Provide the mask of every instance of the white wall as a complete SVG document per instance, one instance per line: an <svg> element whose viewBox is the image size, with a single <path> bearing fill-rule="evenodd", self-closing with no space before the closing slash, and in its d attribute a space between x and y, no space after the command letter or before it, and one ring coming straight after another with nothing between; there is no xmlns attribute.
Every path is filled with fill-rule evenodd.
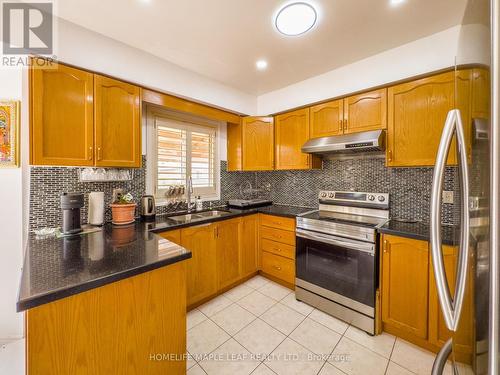
<svg viewBox="0 0 500 375"><path fill-rule="evenodd" d="M18 167L13 169L0 169L0 340L20 338L23 334L22 315L15 312L23 254L23 169ZM7 99L21 100L23 93L23 73L21 69L0 69L0 98ZM27 138L26 118L22 118L21 135ZM21 112L26 113L23 107L27 105L27 101L21 101Z"/></svg>
<svg viewBox="0 0 500 375"><path fill-rule="evenodd" d="M441 32L384 52L297 83L259 96L257 101L258 115L267 115L331 98L421 74L453 66L461 27L457 26Z"/></svg>
<svg viewBox="0 0 500 375"><path fill-rule="evenodd" d="M256 96L235 89L161 59L155 56L64 20L58 19L57 59L61 61L94 71L104 73L145 86L219 107L245 114L257 113L257 103Z"/></svg>

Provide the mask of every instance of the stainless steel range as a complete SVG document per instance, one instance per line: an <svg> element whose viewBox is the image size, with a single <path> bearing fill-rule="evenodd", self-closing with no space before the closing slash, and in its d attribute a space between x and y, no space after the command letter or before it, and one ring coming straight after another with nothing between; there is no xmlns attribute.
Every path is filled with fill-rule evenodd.
<svg viewBox="0 0 500 375"><path fill-rule="evenodd" d="M370 333L375 335L375 302L378 283L378 253L377 227L384 224L389 218L389 195L382 193L348 192L335 191L320 191L319 196L319 210L306 213L297 217L296 234L297 245L296 250L296 298Z"/></svg>

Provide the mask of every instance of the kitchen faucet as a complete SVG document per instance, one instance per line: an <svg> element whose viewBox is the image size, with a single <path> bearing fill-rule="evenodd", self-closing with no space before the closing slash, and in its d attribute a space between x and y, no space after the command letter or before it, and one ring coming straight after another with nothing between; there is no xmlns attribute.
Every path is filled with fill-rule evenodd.
<svg viewBox="0 0 500 375"><path fill-rule="evenodd" d="M186 197L187 209L188 212L191 212L193 204L191 201L192 200L193 188L192 178L193 177L189 176L186 183L187 187Z"/></svg>

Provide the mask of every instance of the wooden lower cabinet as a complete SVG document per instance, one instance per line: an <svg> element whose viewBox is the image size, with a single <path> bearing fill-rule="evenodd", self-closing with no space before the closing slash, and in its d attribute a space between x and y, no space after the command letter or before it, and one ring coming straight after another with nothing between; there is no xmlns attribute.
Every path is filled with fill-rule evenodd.
<svg viewBox="0 0 500 375"><path fill-rule="evenodd" d="M259 268L258 249L258 215L250 215L242 218L241 229L241 269L242 277L248 276L257 272Z"/></svg>
<svg viewBox="0 0 500 375"><path fill-rule="evenodd" d="M192 258L187 261L187 272L186 276L187 290L187 304L188 306L196 303L217 293L218 288L217 281L217 260L215 224L205 224L200 226L189 227L181 230L181 245L192 252Z"/></svg>
<svg viewBox="0 0 500 375"><path fill-rule="evenodd" d="M186 353L186 289L185 274L187 261L182 261L175 264L166 266L30 309L26 313L26 373L30 375L107 374L165 374L180 375L186 373L186 360L152 360L151 356L167 354L180 358Z"/></svg>
<svg viewBox="0 0 500 375"><path fill-rule="evenodd" d="M216 248L218 291L237 282L241 276L241 243L240 239L241 223L241 218L237 218L219 222L215 224L216 230Z"/></svg>
<svg viewBox="0 0 500 375"><path fill-rule="evenodd" d="M451 336L451 332L446 328L440 306L434 276L430 252L429 242L389 235L383 235L381 247L382 251L382 274L381 283L382 317L383 329L388 332L432 351L437 352ZM472 269L469 269L470 275L467 287L468 291L464 303L459 332L454 339L454 352L458 361L470 364L472 359L473 321L473 284ZM448 282L453 294L456 277L456 267L458 256L458 248L451 246L443 246L442 250Z"/></svg>
<svg viewBox="0 0 500 375"><path fill-rule="evenodd" d="M163 238L168 240L176 244L181 245L181 230L179 229L175 230L173 230L165 232L160 233L159 235Z"/></svg>
<svg viewBox="0 0 500 375"><path fill-rule="evenodd" d="M385 329L390 328L408 333L427 340L428 322L428 313L429 255L428 242L393 236L383 235L382 254L383 269L382 278L382 319Z"/></svg>

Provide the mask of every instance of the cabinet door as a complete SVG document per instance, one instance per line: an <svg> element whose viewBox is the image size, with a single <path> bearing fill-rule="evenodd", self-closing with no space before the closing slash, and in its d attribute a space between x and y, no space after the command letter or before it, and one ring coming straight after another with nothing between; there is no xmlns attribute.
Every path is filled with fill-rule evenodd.
<svg viewBox="0 0 500 375"><path fill-rule="evenodd" d="M427 242L393 236L383 235L382 270L382 320L384 324L392 328L412 334L423 339L427 339L428 315L428 287L429 255Z"/></svg>
<svg viewBox="0 0 500 375"><path fill-rule="evenodd" d="M187 286L187 302L188 306L193 304L216 293L217 291L216 253L215 226L211 224L197 226L186 228L181 230L181 245L192 252L192 258L187 261L187 274L186 278Z"/></svg>
<svg viewBox="0 0 500 375"><path fill-rule="evenodd" d="M55 68L37 68L31 70L31 164L38 165L92 166L94 162L93 153L93 129L94 125L93 112L93 74L81 70L57 64Z"/></svg>
<svg viewBox="0 0 500 375"><path fill-rule="evenodd" d="M377 90L356 95L344 99L344 133L354 133L358 132L382 129L386 129L387 125L387 88Z"/></svg>
<svg viewBox="0 0 500 375"><path fill-rule="evenodd" d="M276 128L276 150L275 154L276 160L276 170L282 170L307 169L311 168L311 155L301 152L301 148L305 142L309 139L309 109L306 108L276 116L275 126Z"/></svg>
<svg viewBox="0 0 500 375"><path fill-rule="evenodd" d="M341 99L317 105L310 108L310 138L314 138L338 135L343 133L343 110L344 101Z"/></svg>
<svg viewBox="0 0 500 375"><path fill-rule="evenodd" d="M94 88L95 112L96 166L119 167L141 167L141 109L140 88L130 84L95 74Z"/></svg>
<svg viewBox="0 0 500 375"><path fill-rule="evenodd" d="M242 218L241 243L241 258L242 278L250 274L255 273L258 269L258 215L250 215Z"/></svg>
<svg viewBox="0 0 500 375"><path fill-rule="evenodd" d="M176 244L181 245L181 232L178 228L178 230L173 230L165 232L159 233L159 235L163 238L168 240Z"/></svg>
<svg viewBox="0 0 500 375"><path fill-rule="evenodd" d="M241 219L237 218L218 222L216 225L217 259L218 281L218 288L219 290L236 282L240 279L241 273L240 237L241 223Z"/></svg>
<svg viewBox="0 0 500 375"><path fill-rule="evenodd" d="M241 121L238 123L228 123L227 126L227 171L242 171L242 126Z"/></svg>
<svg viewBox="0 0 500 375"><path fill-rule="evenodd" d="M459 361L470 362L471 360L472 349L471 345L473 338L473 306L472 302L473 298L472 267L469 271L466 298L465 298L458 332L454 336L454 351L456 356L460 355ZM433 271L431 263L430 270L429 307L429 341L439 347L442 347L447 340L451 337L451 333L447 328L442 314ZM442 246L446 275L451 292L453 296L456 278L456 270L458 258L458 247Z"/></svg>
<svg viewBox="0 0 500 375"><path fill-rule="evenodd" d="M274 122L272 117L245 117L242 121L242 136L243 164L243 170L251 171L266 170L272 170L274 167Z"/></svg>
<svg viewBox="0 0 500 375"><path fill-rule="evenodd" d="M455 104L455 86L454 71L398 85L388 89L388 129L387 166L433 166L435 162L437 151L445 121L449 110L453 109ZM448 163L456 163L455 143L451 145Z"/></svg>
<svg viewBox="0 0 500 375"><path fill-rule="evenodd" d="M477 118L490 119L490 78L489 71L481 68L477 68L472 70L472 96L471 100L472 106L472 117Z"/></svg>

